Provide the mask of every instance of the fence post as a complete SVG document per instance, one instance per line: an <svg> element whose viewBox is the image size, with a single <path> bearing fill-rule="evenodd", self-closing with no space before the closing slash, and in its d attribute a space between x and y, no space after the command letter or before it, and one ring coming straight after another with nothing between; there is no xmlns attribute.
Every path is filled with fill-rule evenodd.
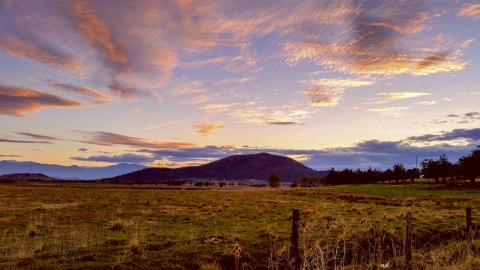
<svg viewBox="0 0 480 270"><path fill-rule="evenodd" d="M293 209L292 212L292 235L291 240L290 255L289 260L290 258L290 265L292 269L299 269L300 266L302 261L300 254L298 250L298 243L299 231L298 233L299 226L300 214L300 210L296 209Z"/></svg>
<svg viewBox="0 0 480 270"><path fill-rule="evenodd" d="M406 213L405 222L405 229L404 240L403 251L405 255L405 270L411 270L412 268L412 227L411 220L412 216L411 212Z"/></svg>
<svg viewBox="0 0 480 270"><path fill-rule="evenodd" d="M471 213L472 215L472 209L469 207L467 207L466 210L466 225L467 239L467 243L469 252L470 252L470 248L472 240L472 234L471 230L472 226L472 218Z"/></svg>

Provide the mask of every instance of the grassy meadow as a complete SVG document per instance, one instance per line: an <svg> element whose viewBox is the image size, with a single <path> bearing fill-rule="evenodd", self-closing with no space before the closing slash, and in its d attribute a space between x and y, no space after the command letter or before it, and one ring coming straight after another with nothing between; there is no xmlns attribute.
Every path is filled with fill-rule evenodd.
<svg viewBox="0 0 480 270"><path fill-rule="evenodd" d="M19 183L0 185L0 269L283 269L288 268L288 262L293 208L301 209L300 249L303 261L302 269L395 269L403 265L402 244L405 214L411 211L413 218L413 269L480 269L480 251L475 235L472 245L467 245L465 231L465 207L473 208L473 222L480 220L480 193L476 190L450 190L431 185L376 185L325 187L305 189L295 188L204 188L200 190L170 189L152 185L133 186L94 184L52 184Z"/></svg>

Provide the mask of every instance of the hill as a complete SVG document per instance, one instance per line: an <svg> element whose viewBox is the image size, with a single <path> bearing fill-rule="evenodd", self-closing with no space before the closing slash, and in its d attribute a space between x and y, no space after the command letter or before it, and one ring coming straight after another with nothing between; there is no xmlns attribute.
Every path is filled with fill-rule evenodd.
<svg viewBox="0 0 480 270"><path fill-rule="evenodd" d="M30 173L47 175L53 178L62 179L79 179L88 180L112 177L123 174L140 170L147 167L142 165L124 163L103 167L82 167L74 165L72 166L65 166L54 164L44 164L33 162L21 162L10 160L0 161L0 175L5 174Z"/></svg>
<svg viewBox="0 0 480 270"><path fill-rule="evenodd" d="M279 174L284 182L292 182L296 181L303 176L323 176L328 174L328 171L316 171L290 158L282 156L265 153L248 155L237 155L228 157L206 164L198 166L192 166L172 169L170 168L149 168L103 180L108 181L140 181L149 183L168 180L193 178L214 179L224 179L228 180L239 179L250 179L267 180L269 173L272 172Z"/></svg>
<svg viewBox="0 0 480 270"><path fill-rule="evenodd" d="M7 178L18 181L47 181L58 180L56 179L43 174L35 173L16 173L14 174L9 174L1 175L0 177L5 178Z"/></svg>

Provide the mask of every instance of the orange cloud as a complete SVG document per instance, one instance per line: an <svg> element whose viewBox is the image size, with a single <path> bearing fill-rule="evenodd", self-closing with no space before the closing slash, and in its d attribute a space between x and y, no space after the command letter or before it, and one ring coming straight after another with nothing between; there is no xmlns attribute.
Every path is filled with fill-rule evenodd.
<svg viewBox="0 0 480 270"><path fill-rule="evenodd" d="M0 115L7 115L21 117L25 117L25 113L32 111L37 111L49 108L77 108L84 107L84 105L80 103L55 95L43 92L32 90L27 88L2 85L0 83Z"/></svg>
<svg viewBox="0 0 480 270"><path fill-rule="evenodd" d="M203 137L209 137L211 133L212 132L216 130L221 129L227 127L223 124L217 123L202 123L204 124L193 125L193 127L197 130L195 131Z"/></svg>
<svg viewBox="0 0 480 270"><path fill-rule="evenodd" d="M112 35L104 22L96 15L95 11L88 6L88 2L84 1L78 1L74 3L73 12L73 17L76 22L78 27L85 35L89 44L96 46L105 51L105 53L112 62L125 63L126 61L126 57L119 49L115 43L112 39Z"/></svg>
<svg viewBox="0 0 480 270"><path fill-rule="evenodd" d="M205 110L207 113L212 114L216 114L222 112L227 111L232 107L236 105L238 105L238 103L232 103L228 104L209 104L200 108L201 110Z"/></svg>
<svg viewBox="0 0 480 270"><path fill-rule="evenodd" d="M341 79L335 78L333 79L327 78L323 79L317 80L311 80L309 83L320 87L313 87L303 91L304 94L306 94L311 106L330 107L338 105L346 89L351 88L371 85L375 83L375 82L371 80L361 79Z"/></svg>
<svg viewBox="0 0 480 270"><path fill-rule="evenodd" d="M338 31L348 38L339 38L322 35L323 38L310 39L306 38L305 41L291 41L283 43L284 54L287 64L293 66L304 60L310 60L331 70L347 74L372 75L382 78L386 78L401 74L426 75L439 72L449 72L461 70L466 66L466 62L459 60L462 51L469 43L460 44L452 39L438 39L427 32L427 23L430 17L426 11L426 7L423 2L407 1L385 1L381 2L367 1L360 8L347 1L344 8L357 11L350 14L351 18L344 18L345 25L341 25L342 30L351 29L344 32ZM452 53L439 52L439 48L444 48ZM426 35L418 35L424 31Z"/></svg>
<svg viewBox="0 0 480 270"><path fill-rule="evenodd" d="M329 107L335 106L338 105L344 91L342 90L331 90L324 88L309 88L311 89L304 90L304 92L307 96L312 106Z"/></svg>
<svg viewBox="0 0 480 270"><path fill-rule="evenodd" d="M105 104L113 102L113 98L99 91L86 87L81 87L68 84L64 84L54 80L47 80L52 83L51 85L56 88L72 92L81 94L88 99L93 101L94 103L101 104Z"/></svg>
<svg viewBox="0 0 480 270"><path fill-rule="evenodd" d="M480 4L464 4L459 10L457 13L458 16L465 17L469 17L473 19L474 20L480 20Z"/></svg>
<svg viewBox="0 0 480 270"><path fill-rule="evenodd" d="M28 40L22 39L18 36L16 36L9 34L1 35L0 42L0 49L4 50L7 53L19 57L27 59L44 63L52 66L67 67L82 73L84 69L83 64L79 61L74 59L74 57L66 53L61 52L57 50L46 50L41 48L34 43Z"/></svg>
<svg viewBox="0 0 480 270"><path fill-rule="evenodd" d="M110 83L109 87L113 93L114 95L119 96L123 98L128 101L133 101L139 98L140 97L144 97L158 102L162 102L163 100L161 96L157 93L153 91L142 91L135 88L131 86L123 84L123 86L120 82L113 80Z"/></svg>
<svg viewBox="0 0 480 270"><path fill-rule="evenodd" d="M177 149L187 147L192 147L196 145L192 143L182 142L160 142L152 141L140 138L133 137L107 132L86 132L76 131L83 135L86 139L79 142L107 146L119 145L128 146L137 149L145 149L160 150Z"/></svg>

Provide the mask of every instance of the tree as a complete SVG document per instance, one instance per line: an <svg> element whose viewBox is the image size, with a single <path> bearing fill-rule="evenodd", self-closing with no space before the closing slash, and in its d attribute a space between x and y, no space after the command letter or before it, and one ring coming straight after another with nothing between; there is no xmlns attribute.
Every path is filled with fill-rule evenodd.
<svg viewBox="0 0 480 270"><path fill-rule="evenodd" d="M393 166L393 171L394 177L397 183L399 179L400 180L404 181L406 177L405 178L406 170L403 164L398 163L394 165Z"/></svg>
<svg viewBox="0 0 480 270"><path fill-rule="evenodd" d="M335 185L339 184L337 182L338 174L333 167L332 167L328 174L326 178L325 185Z"/></svg>
<svg viewBox="0 0 480 270"><path fill-rule="evenodd" d="M438 163L439 176L441 176L443 177L445 182L446 182L447 177L451 176L453 167L452 163L448 161L448 159L446 156L446 154L442 154L437 161Z"/></svg>
<svg viewBox="0 0 480 270"><path fill-rule="evenodd" d="M433 178L434 179L437 184L439 180L439 171L438 167L439 167L438 161L434 161L433 159L424 159L421 163L422 170L421 171L424 176L424 178L431 179Z"/></svg>
<svg viewBox="0 0 480 270"><path fill-rule="evenodd" d="M280 187L280 183L282 179L278 174L271 172L269 175L268 179L268 183L270 187L275 188Z"/></svg>
<svg viewBox="0 0 480 270"><path fill-rule="evenodd" d="M476 150L472 150L472 151L469 155L461 157L458 162L459 167L460 165L460 170L461 172L464 176L465 177L470 180L473 185L475 182L475 178L479 176L480 176L480 145L478 145Z"/></svg>
<svg viewBox="0 0 480 270"><path fill-rule="evenodd" d="M406 172L406 177L408 180L409 178L411 182L414 182L415 178L419 178L420 176L420 170L416 168L412 168L414 169L408 169Z"/></svg>

